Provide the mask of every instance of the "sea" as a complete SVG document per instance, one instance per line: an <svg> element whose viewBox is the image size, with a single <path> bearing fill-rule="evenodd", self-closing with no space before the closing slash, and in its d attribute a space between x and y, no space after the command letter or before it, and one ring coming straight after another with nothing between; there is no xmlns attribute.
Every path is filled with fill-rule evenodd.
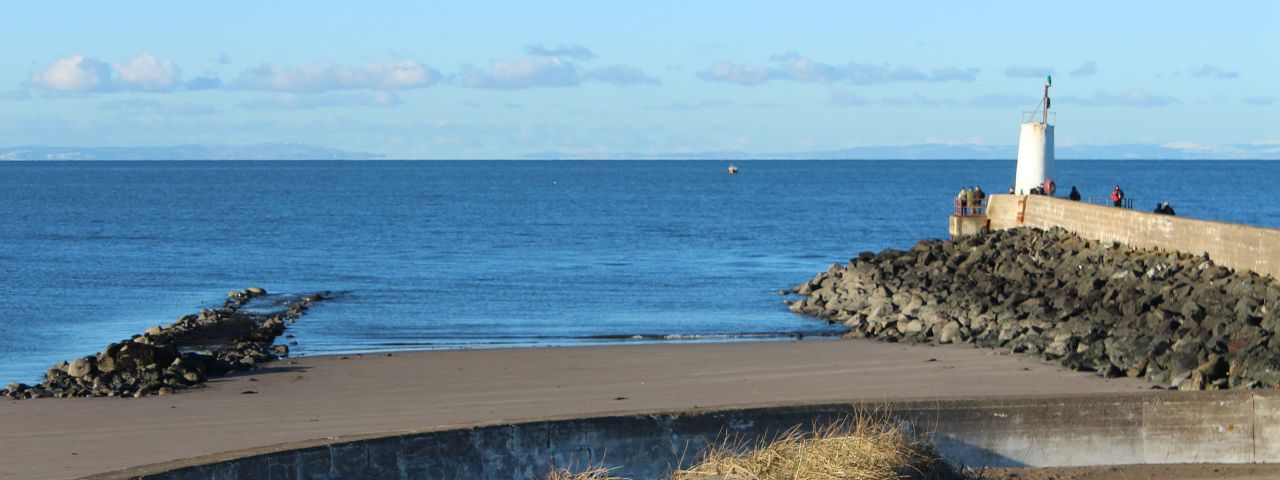
<svg viewBox="0 0 1280 480"><path fill-rule="evenodd" d="M819 339L840 329L788 311L778 293L864 251L910 247L919 240L945 238L955 195L962 187L976 185L991 193L1006 192L1014 177L1014 161L785 161L735 161L741 172L729 176L730 161L74 161L0 162L0 381L36 382L54 362L93 354L113 342L221 302L228 292L256 285L274 293L341 292L339 299L320 304L290 328L293 355L471 348L524 347L665 342ZM1280 228L1280 161L1058 161L1056 179L1062 196L1072 185L1098 203L1119 183L1140 210L1166 200L1183 216Z"/></svg>

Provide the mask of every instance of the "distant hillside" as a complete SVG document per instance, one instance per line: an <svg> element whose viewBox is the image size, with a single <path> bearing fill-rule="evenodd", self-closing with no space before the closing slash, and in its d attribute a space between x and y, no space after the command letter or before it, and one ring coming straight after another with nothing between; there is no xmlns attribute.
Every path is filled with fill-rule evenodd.
<svg viewBox="0 0 1280 480"><path fill-rule="evenodd" d="M34 146L0 147L0 160L316 160L369 159L380 158L381 155L365 152L356 152L318 146L299 144L263 143L248 145L189 145L146 147L66 147Z"/></svg>
<svg viewBox="0 0 1280 480"><path fill-rule="evenodd" d="M857 147L835 150L771 153L752 153L736 151L719 151L649 154L620 153L592 154L541 152L523 157L531 159L716 159L734 160L757 159L876 159L931 160L968 159L1015 160L1017 155L1017 145L939 144L915 144L911 145ZM1160 159L1177 160L1200 159L1280 159L1280 144L1195 145L1174 143L1162 145L1145 144L1056 146L1055 157L1063 160L1082 159Z"/></svg>
<svg viewBox="0 0 1280 480"><path fill-rule="evenodd" d="M155 147L64 147L36 146L0 147L0 161L7 160L360 160L384 158L384 155L301 144L264 143L248 145L186 145ZM542 160L569 159L739 160L762 159L939 160L962 159L995 160L1015 160L1017 145L928 144L854 147L834 150L762 153L738 151L712 151L655 153L546 151L527 154L517 158ZM1201 145L1182 143L1142 144L1056 146L1056 158L1063 160L1087 159L1120 160L1126 159L1179 160L1204 159L1246 159L1267 160L1280 159L1280 144Z"/></svg>

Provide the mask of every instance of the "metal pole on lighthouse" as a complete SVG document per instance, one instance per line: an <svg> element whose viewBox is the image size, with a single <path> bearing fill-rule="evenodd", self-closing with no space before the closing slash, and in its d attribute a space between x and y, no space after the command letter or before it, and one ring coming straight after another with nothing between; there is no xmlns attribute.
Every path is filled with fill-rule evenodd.
<svg viewBox="0 0 1280 480"><path fill-rule="evenodd" d="M1041 122L1034 122L1034 116L1021 124L1020 136L1014 188L1016 194L1029 194L1034 187L1040 186L1053 177L1054 145L1054 126L1048 123L1050 103L1049 90L1052 84L1052 78L1047 77L1042 100L1036 109L1041 111Z"/></svg>
<svg viewBox="0 0 1280 480"><path fill-rule="evenodd" d="M1051 76L1047 76L1046 84L1044 87L1044 92L1042 100L1043 110L1042 124L1047 124L1048 118L1048 113L1050 106L1049 88L1051 87Z"/></svg>

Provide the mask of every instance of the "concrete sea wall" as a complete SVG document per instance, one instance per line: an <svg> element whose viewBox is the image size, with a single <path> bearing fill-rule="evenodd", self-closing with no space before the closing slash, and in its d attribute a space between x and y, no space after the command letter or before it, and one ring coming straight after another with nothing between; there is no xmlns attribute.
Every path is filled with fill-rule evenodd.
<svg viewBox="0 0 1280 480"><path fill-rule="evenodd" d="M1045 196L993 195L988 197L987 215L992 229L1005 229L1023 226L1043 228L1060 227L1090 239L1120 242L1134 247L1167 249L1196 254L1207 253L1215 263L1238 270L1251 270L1260 274L1280 278L1280 230L1165 215L1079 202Z"/></svg>
<svg viewBox="0 0 1280 480"><path fill-rule="evenodd" d="M768 439L794 426L804 428L846 418L854 412L871 412L932 437L941 454L963 466L1066 466L1151 463L1235 463L1280 462L1280 391L1225 391L1188 393L1156 392L1047 398L1041 397L917 400L861 404L784 405L705 411L621 415L590 418L554 419L511 424L468 426L441 430L321 440L197 458L90 477L101 479L135 478L156 479L382 479L459 478L526 479L543 477L553 466L603 465L618 468L612 473L631 478L656 478L680 463L689 464L704 446L730 438L747 440Z"/></svg>

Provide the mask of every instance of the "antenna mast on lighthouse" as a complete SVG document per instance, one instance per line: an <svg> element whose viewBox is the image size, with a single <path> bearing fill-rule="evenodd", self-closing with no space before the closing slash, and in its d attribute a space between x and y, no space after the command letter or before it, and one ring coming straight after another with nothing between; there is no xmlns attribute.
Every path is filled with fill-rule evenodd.
<svg viewBox="0 0 1280 480"><path fill-rule="evenodd" d="M1048 113L1050 106L1049 90L1052 84L1052 80L1051 76L1047 76L1042 102L1043 111L1043 115L1041 124L1047 124L1048 117Z"/></svg>

